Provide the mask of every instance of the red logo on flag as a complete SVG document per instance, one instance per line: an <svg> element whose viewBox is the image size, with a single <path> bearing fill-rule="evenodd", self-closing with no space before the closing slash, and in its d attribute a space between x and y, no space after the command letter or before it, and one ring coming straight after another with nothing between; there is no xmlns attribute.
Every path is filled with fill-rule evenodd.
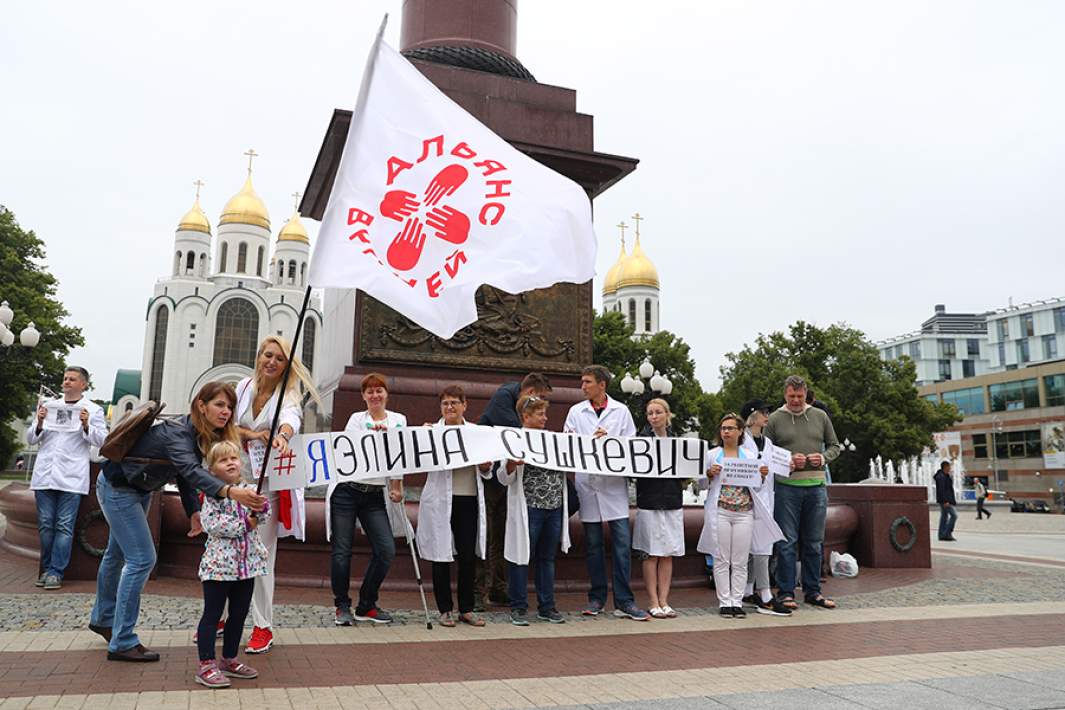
<svg viewBox="0 0 1065 710"><path fill-rule="evenodd" d="M506 210L505 199L510 196L510 178L493 176L508 169L502 164L490 158L482 158L464 141L457 142L450 150L445 150L445 137L440 135L421 141L421 155L413 163L394 155L387 159L385 189L379 204L372 211L353 206L348 208L347 225L357 227L348 240L361 242L362 253L374 258L412 288L424 280L427 293L432 299L439 296L446 280L453 280L468 259L465 249L454 249L440 262L424 265L422 259L430 237L459 248L469 240L472 222L490 228L501 222ZM449 198L477 190L482 192L477 213L473 216L462 210ZM423 163L432 171L432 177L420 185L417 173L425 174L425 170L417 170ZM383 259L374 242L388 240Z"/></svg>

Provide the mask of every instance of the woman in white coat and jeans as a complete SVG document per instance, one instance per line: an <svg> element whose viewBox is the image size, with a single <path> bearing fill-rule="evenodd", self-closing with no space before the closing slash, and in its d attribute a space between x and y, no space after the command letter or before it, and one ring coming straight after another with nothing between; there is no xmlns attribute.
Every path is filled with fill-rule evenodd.
<svg viewBox="0 0 1065 710"><path fill-rule="evenodd" d="M537 618L553 623L564 623L564 618L556 609L554 593L555 558L560 541L563 554L570 549L567 487L564 473L511 460L499 468L497 475L500 482L507 487L507 514L504 545L504 557L509 563L509 594L511 602L511 622L517 626L527 626L527 587L530 564L536 564L535 584L538 606ZM540 397L528 395L520 398L516 406L524 428L542 429L546 426L548 401Z"/></svg>
<svg viewBox="0 0 1065 710"><path fill-rule="evenodd" d="M747 487L722 484L722 462L727 458L754 458L749 449L742 447L745 424L737 414L729 413L720 419L718 440L720 445L707 454L707 471L710 481L705 507L704 525L697 548L700 553L713 555L715 585L718 596L721 616L728 618L743 618L747 616L742 607L742 600L747 578L747 566L756 519L760 524L776 527L772 514L765 509L764 502ZM759 469L763 482L768 473L768 466L762 465ZM781 536L777 527L773 534Z"/></svg>
<svg viewBox="0 0 1065 710"><path fill-rule="evenodd" d="M258 478L277 403L282 376L292 349L286 338L272 335L266 337L258 348L253 376L240 381L236 388L237 402L233 415L242 442L241 473L243 481L253 482ZM246 651L250 654L265 653L273 646L272 620L277 542L279 535L279 519L286 532L302 539L302 526L293 526L294 521L305 521L303 491L273 492L266 481L263 491L269 502L269 514L261 519L257 528L260 537L268 552L268 573L256 577L251 608L254 627ZM278 429L273 439L273 447L277 455L287 453L289 439L300 431L302 391L318 397L309 373L297 357L293 361L280 415Z"/></svg>
<svg viewBox="0 0 1065 710"><path fill-rule="evenodd" d="M485 626L484 620L473 613L476 558L485 558L486 524L483 481L476 465L457 469L429 472L420 497L417 536L417 545L422 558L432 562L433 591L440 616L439 625L452 628L456 625L451 587L451 563L456 557L458 561L457 595L458 599L458 621L477 627ZM441 419L438 426L462 426L466 424L464 417L467 405L464 391L458 384L444 387L440 395Z"/></svg>

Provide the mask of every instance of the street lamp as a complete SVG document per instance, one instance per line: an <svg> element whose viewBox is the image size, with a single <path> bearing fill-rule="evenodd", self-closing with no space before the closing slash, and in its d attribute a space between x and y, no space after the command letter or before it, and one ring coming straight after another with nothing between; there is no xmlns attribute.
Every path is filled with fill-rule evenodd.
<svg viewBox="0 0 1065 710"><path fill-rule="evenodd" d="M622 378L620 384L622 392L631 396L644 396L644 399L649 399L653 396L667 396L672 393L673 385L669 378L661 374L647 358L637 368L638 377L632 377L627 371Z"/></svg>
<svg viewBox="0 0 1065 710"><path fill-rule="evenodd" d="M6 300L0 303L0 347L9 348L15 343L15 335L10 326L14 318L14 313ZM41 335L32 321L19 333L19 342L21 346L28 348L35 348L39 343Z"/></svg>

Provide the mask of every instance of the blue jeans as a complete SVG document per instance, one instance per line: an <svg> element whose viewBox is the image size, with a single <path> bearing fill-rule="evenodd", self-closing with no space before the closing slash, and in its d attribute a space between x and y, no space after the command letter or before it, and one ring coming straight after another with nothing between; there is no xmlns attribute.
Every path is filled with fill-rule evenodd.
<svg viewBox="0 0 1065 710"><path fill-rule="evenodd" d="M377 605L380 587L388 572L395 555L395 544L384 501L384 493L379 486L369 491L360 490L352 484L339 484L330 498L331 556L331 585L336 607L350 609L350 573L355 521L357 517L371 545L371 556L360 587L357 613L365 613Z"/></svg>
<svg viewBox="0 0 1065 710"><path fill-rule="evenodd" d="M619 609L626 608L634 604L635 598L630 586L631 560L631 532L628 518L608 521L612 542L613 580L613 594L615 607ZM583 524L586 549L586 562L591 585L588 595L589 601L596 602L605 607L607 598L607 580L603 530L600 522Z"/></svg>
<svg viewBox="0 0 1065 710"><path fill-rule="evenodd" d="M77 493L55 490L34 490L35 495L40 543L40 570L47 575L54 575L61 579L70 560L73 541L74 528L82 496Z"/></svg>
<svg viewBox="0 0 1065 710"><path fill-rule="evenodd" d="M98 570L96 599L91 615L91 624L112 628L112 637L108 647L111 652L125 651L141 643L134 630L139 614L141 593L156 562L156 550L147 519L151 494L129 487L111 485L102 473L97 477L96 492L99 503L109 526L108 544Z"/></svg>
<svg viewBox="0 0 1065 710"><path fill-rule="evenodd" d="M955 526L958 516L954 505L941 505L941 514L939 524L938 536L940 540L949 539L953 534L953 530Z"/></svg>
<svg viewBox="0 0 1065 710"><path fill-rule="evenodd" d="M802 588L805 599L817 597L821 593L820 576L823 544L828 495L824 485L809 486L776 485L774 516L786 539L776 542L775 547L777 556L776 575L780 597L794 597L797 548L802 567Z"/></svg>
<svg viewBox="0 0 1065 710"><path fill-rule="evenodd" d="M538 611L542 613L554 610L556 606L554 595L555 561L560 541L563 522L561 508L543 509L528 507L530 565L519 565L509 562L509 595L512 609L528 610L527 593L528 575L531 564L536 566L535 586L537 595Z"/></svg>

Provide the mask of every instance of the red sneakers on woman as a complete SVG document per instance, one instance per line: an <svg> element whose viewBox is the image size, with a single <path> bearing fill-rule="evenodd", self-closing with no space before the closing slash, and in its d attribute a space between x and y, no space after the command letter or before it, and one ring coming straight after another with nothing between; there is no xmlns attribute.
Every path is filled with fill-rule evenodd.
<svg viewBox="0 0 1065 710"><path fill-rule="evenodd" d="M271 629L268 628L254 627L253 631L246 649L246 653L253 654L260 654L269 651L273 643L273 637Z"/></svg>

